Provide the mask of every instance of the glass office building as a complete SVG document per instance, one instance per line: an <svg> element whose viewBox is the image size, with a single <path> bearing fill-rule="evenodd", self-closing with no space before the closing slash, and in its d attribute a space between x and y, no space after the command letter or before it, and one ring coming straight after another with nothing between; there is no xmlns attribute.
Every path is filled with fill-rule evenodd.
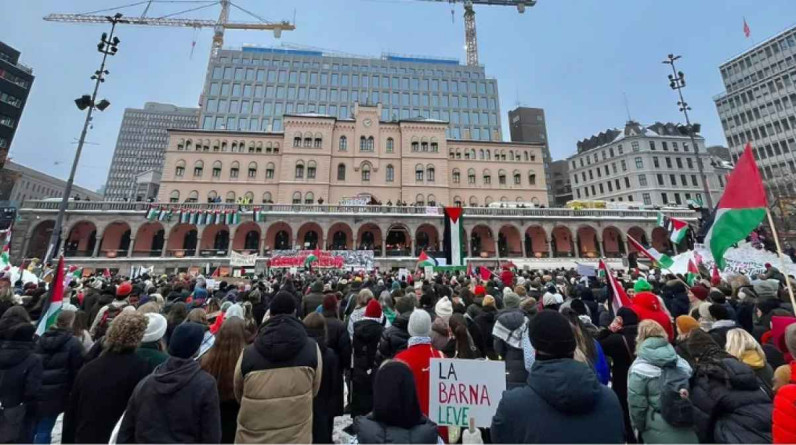
<svg viewBox="0 0 796 445"><path fill-rule="evenodd" d="M486 76L483 66L473 67L462 65L455 59L420 58L385 54L378 58L333 55L317 51L245 47L240 50L223 50L212 64L203 94L201 127L208 130L283 131L282 114L299 113L316 113L346 119L351 117L354 103L371 104L382 103L382 121L396 121L421 117L449 122L448 138L493 141L502 141L497 81Z"/></svg>

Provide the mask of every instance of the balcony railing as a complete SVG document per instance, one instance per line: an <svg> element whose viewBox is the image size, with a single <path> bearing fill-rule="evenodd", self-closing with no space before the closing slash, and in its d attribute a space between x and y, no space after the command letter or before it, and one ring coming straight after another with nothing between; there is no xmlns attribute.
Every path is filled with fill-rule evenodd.
<svg viewBox="0 0 796 445"><path fill-rule="evenodd" d="M174 211L179 209L190 210L241 210L250 214L253 208L258 208L268 214L353 214L382 215L417 215L442 217L443 212L441 207L368 205L284 204L260 204L244 205L233 203L158 203L107 201L69 201L67 210L77 212L139 212L143 215L151 206L168 208ZM583 209L579 210L564 208L510 208L488 207L464 207L464 214L470 216L565 218L657 218L658 210ZM19 211L57 211L60 205L59 201L26 200ZM661 211L672 217L687 219L697 219L697 213L688 209L678 210L665 209Z"/></svg>

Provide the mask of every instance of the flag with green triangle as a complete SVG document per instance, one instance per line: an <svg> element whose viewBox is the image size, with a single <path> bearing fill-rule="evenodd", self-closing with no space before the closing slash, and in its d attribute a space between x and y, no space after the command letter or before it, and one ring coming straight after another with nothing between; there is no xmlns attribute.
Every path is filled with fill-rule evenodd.
<svg viewBox="0 0 796 445"><path fill-rule="evenodd" d="M159 214L158 208L156 206L152 205L153 206L150 206L146 216L147 221L148 220L153 221L157 219Z"/></svg>
<svg viewBox="0 0 796 445"><path fill-rule="evenodd" d="M668 269L674 264L674 260L667 255L659 252L655 249L651 247L647 249L643 246L631 236L627 234L627 238L631 246L635 248L637 252L646 257L655 263L657 263L661 268Z"/></svg>
<svg viewBox="0 0 796 445"><path fill-rule="evenodd" d="M50 284L50 294L47 307L38 322L36 333L39 336L43 335L50 327L54 325L57 317L61 310L63 304L64 282L64 260L62 255L58 261L57 268L53 279Z"/></svg>
<svg viewBox="0 0 796 445"><path fill-rule="evenodd" d="M700 275L699 271L697 267L690 258L688 262L688 267L686 277L686 281L689 286L693 286L694 283Z"/></svg>
<svg viewBox="0 0 796 445"><path fill-rule="evenodd" d="M688 223L685 221L673 218L665 215L659 211L658 216L657 225L662 227L667 230L671 243L678 244L685 238L688 228Z"/></svg>
<svg viewBox="0 0 796 445"><path fill-rule="evenodd" d="M438 265L437 261L433 258L427 255L426 251L422 249L420 256L419 254L416 268L423 268L427 266L436 266Z"/></svg>

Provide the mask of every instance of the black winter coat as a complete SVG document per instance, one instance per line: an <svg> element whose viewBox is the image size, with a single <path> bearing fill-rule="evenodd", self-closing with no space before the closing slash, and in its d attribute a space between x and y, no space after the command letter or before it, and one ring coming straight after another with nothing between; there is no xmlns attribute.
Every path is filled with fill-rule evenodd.
<svg viewBox="0 0 796 445"><path fill-rule="evenodd" d="M606 329L598 334L598 339L603 350L605 356L610 359L612 382L611 386L623 408L624 420L627 434L630 439L633 435L632 427L630 422L627 398L628 376L629 369L635 358L635 339L637 335L637 329L638 325L628 325L623 327L621 331L617 333L613 333Z"/></svg>
<svg viewBox="0 0 796 445"><path fill-rule="evenodd" d="M385 329L382 333L379 343L377 360L380 364L385 360L390 359L400 352L406 349L410 336L408 332L408 326L409 314L399 314L394 320L391 326Z"/></svg>
<svg viewBox="0 0 796 445"><path fill-rule="evenodd" d="M666 282L661 293L661 296L668 310L673 318L675 318L681 315L688 315L690 306L687 290L684 284L678 280L670 280Z"/></svg>
<svg viewBox="0 0 796 445"><path fill-rule="evenodd" d="M593 370L587 365L571 359L535 361L526 385L504 392L491 425L492 443L624 443L624 427L621 414L621 407L615 394L608 388L600 384Z"/></svg>
<svg viewBox="0 0 796 445"><path fill-rule="evenodd" d="M467 329L474 344L482 356L486 355L487 348L485 339L480 330L474 318L481 312L477 305L471 305L464 316Z"/></svg>
<svg viewBox="0 0 796 445"><path fill-rule="evenodd" d="M492 333L497 317L497 310L491 306L485 306L475 318L475 322L484 340L484 344L486 349L482 349L487 357L492 360L498 359L494 349Z"/></svg>
<svg viewBox="0 0 796 445"><path fill-rule="evenodd" d="M221 425L218 392L215 379L201 368L196 360L171 357L147 377L140 382L129 400L116 443L219 443L221 439Z"/></svg>
<svg viewBox="0 0 796 445"><path fill-rule="evenodd" d="M62 443L107 443L114 427L125 410L129 399L138 382L150 373L147 362L132 352L121 354L107 352L82 367L75 380L63 421Z"/></svg>
<svg viewBox="0 0 796 445"><path fill-rule="evenodd" d="M39 340L36 349L36 353L41 359L43 366L42 387L39 395L38 416L53 416L65 411L74 380L83 364L83 345L70 331L62 329L51 329L43 334Z"/></svg>
<svg viewBox="0 0 796 445"><path fill-rule="evenodd" d="M332 397L332 416L343 416L344 406L344 392L343 371L350 369L352 351L351 344L351 340L343 323L338 319L334 313L324 312L323 314L326 319L327 326L326 337L326 344L335 354L337 359L339 372L334 374L333 390Z"/></svg>
<svg viewBox="0 0 796 445"><path fill-rule="evenodd" d="M720 360L720 364L697 364L691 383L691 397L694 407L695 430L701 443L772 443L772 402L768 395L763 391L753 370L748 366L734 358L729 357Z"/></svg>
<svg viewBox="0 0 796 445"><path fill-rule="evenodd" d="M36 414L36 401L41 385L42 372L43 372L41 360L33 351L33 343L26 341L17 341L5 340L0 343L0 401L3 407L14 408L23 403L24 407L12 410L19 415L16 418L14 428L18 433L18 438L10 441L17 443L26 443L32 441L32 437L29 433ZM2 425L10 430L10 425Z"/></svg>
<svg viewBox="0 0 796 445"><path fill-rule="evenodd" d="M528 378L528 373L525 367L524 353L522 349L511 345L494 335L493 341L495 352L506 362L506 387L509 389L519 386L525 385ZM512 336L516 338L520 338L519 331L527 321L523 311L516 309L502 311L498 316L495 325L507 329L512 332Z"/></svg>
<svg viewBox="0 0 796 445"><path fill-rule="evenodd" d="M375 420L368 416L361 416L354 419L354 430L360 444L438 444L438 430L437 425L427 418L423 416L423 422L408 429L395 426L390 426Z"/></svg>
<svg viewBox="0 0 796 445"><path fill-rule="evenodd" d="M335 394L336 390L335 383L342 380L342 371L339 367L338 359L335 351L322 341L318 333L308 331L308 335L316 340L322 357L322 370L321 383L318 394L313 398L313 408L312 441L314 444L323 443L333 443L332 435L336 408L336 400Z"/></svg>
<svg viewBox="0 0 796 445"><path fill-rule="evenodd" d="M378 321L370 319L361 319L354 324L353 348L352 391L351 413L352 417L368 414L372 410L373 396L373 379L379 365L376 359L379 341L384 328Z"/></svg>

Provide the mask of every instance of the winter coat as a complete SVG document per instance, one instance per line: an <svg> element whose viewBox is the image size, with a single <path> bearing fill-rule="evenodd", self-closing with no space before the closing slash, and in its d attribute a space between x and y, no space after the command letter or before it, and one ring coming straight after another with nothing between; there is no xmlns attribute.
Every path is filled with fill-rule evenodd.
<svg viewBox="0 0 796 445"><path fill-rule="evenodd" d="M338 361L338 366L339 372L333 376L335 380L333 384L332 404L333 408L332 413L333 416L339 416L343 415L344 407L344 392L343 371L350 369L352 352L350 340L344 325L333 313L324 312L323 314L326 318L327 327L326 342L327 346L334 351Z"/></svg>
<svg viewBox="0 0 796 445"><path fill-rule="evenodd" d="M535 360L526 385L509 390L504 393L491 424L492 443L622 443L624 439L624 427L622 419L622 409L614 393L599 383L594 373L589 366L571 359Z"/></svg>
<svg viewBox="0 0 796 445"><path fill-rule="evenodd" d="M468 307L464 317L469 336L472 338L474 344L482 356L485 356L487 352L486 340L480 329L474 319L482 312L478 305L473 304ZM491 341L491 333L489 337Z"/></svg>
<svg viewBox="0 0 796 445"><path fill-rule="evenodd" d="M260 332L253 344L245 348L236 366L234 382L235 395L240 405L236 443L286 443L291 442L310 443L312 439L312 402L320 387L323 362L319 348L315 341L308 337L302 323L293 315L277 315L272 317L261 327Z"/></svg>
<svg viewBox="0 0 796 445"><path fill-rule="evenodd" d="M726 345L726 340L727 332L732 329L738 328L737 324L732 320L721 320L713 322L711 329L708 332L714 340L720 347L720 348L724 349Z"/></svg>
<svg viewBox="0 0 796 445"><path fill-rule="evenodd" d="M767 362L765 357L761 356L754 350L745 350L741 358L741 361L753 369L761 387L769 396L773 398L774 394L773 388L774 370Z"/></svg>
<svg viewBox="0 0 796 445"><path fill-rule="evenodd" d="M402 314L397 316L391 326L385 329L382 334L378 347L378 362L380 363L387 359L391 359L397 354L407 348L407 343L410 337L408 330L408 326L409 314Z"/></svg>
<svg viewBox="0 0 796 445"><path fill-rule="evenodd" d="M452 357L455 353L455 340L449 336L449 330L447 321L441 317L439 317L432 322L432 330L431 335L432 345L438 350L444 353L448 357Z"/></svg>
<svg viewBox="0 0 796 445"><path fill-rule="evenodd" d="M615 333L605 330L608 335L600 338L599 340L605 356L612 361L611 369L612 383L611 387L616 394L624 412L627 431L627 435L632 435L632 430L630 425L629 412L627 401L628 373L631 365L635 358L635 340L637 333L637 325L626 325L619 332Z"/></svg>
<svg viewBox="0 0 796 445"><path fill-rule="evenodd" d="M146 343L143 343L136 349L135 354L147 362L149 369L153 371L158 366L165 362L169 357L169 355L159 350L158 343L160 342L150 342Z"/></svg>
<svg viewBox="0 0 796 445"><path fill-rule="evenodd" d="M628 388L628 401L631 422L634 428L639 431L640 437L646 443L697 443L696 435L691 427L676 427L668 424L661 414L661 376L663 367L677 367L690 376L691 368L685 360L677 355L674 349L664 338L652 337L642 343L635 360L629 371Z"/></svg>
<svg viewBox="0 0 796 445"><path fill-rule="evenodd" d="M309 314L316 311L317 308L323 304L323 300L325 296L322 292L311 292L303 297L301 305L303 314Z"/></svg>
<svg viewBox="0 0 796 445"><path fill-rule="evenodd" d="M358 443L363 444L438 444L438 432L437 425L424 416L424 422L420 424L408 429L395 426L390 426L375 420L370 416L360 416L354 419L354 430L356 433Z"/></svg>
<svg viewBox="0 0 796 445"><path fill-rule="evenodd" d="M354 324L353 349L353 365L351 378L352 390L351 413L352 417L369 413L372 408L373 386L373 378L379 365L376 358L379 342L384 328L378 320L369 318L362 318Z"/></svg>
<svg viewBox="0 0 796 445"><path fill-rule="evenodd" d="M522 347L522 337L527 334L527 319L522 311L518 309L509 309L499 313L493 329L493 341L495 352L505 361L506 371L506 379L507 389L524 385L528 378L528 372L525 367L525 362L524 353Z"/></svg>
<svg viewBox="0 0 796 445"><path fill-rule="evenodd" d="M201 368L197 360L171 357L152 374L139 383L130 399L118 434L117 443L218 443L221 439L221 424L218 392L215 379Z"/></svg>
<svg viewBox="0 0 796 445"><path fill-rule="evenodd" d="M420 343L409 347L394 357L395 359L407 364L412 372L414 377L417 390L417 395L421 410L425 416L429 416L429 408L430 362L431 358L445 358L443 353L435 349L429 343ZM443 427L438 427L441 437L447 437L447 428Z"/></svg>
<svg viewBox="0 0 796 445"><path fill-rule="evenodd" d="M312 443L316 444L323 443L333 443L332 434L336 407L335 404L335 381L342 381L342 371L339 367L338 359L334 350L330 348L322 341L318 341L320 333L308 332L308 335L316 340L320 351L323 362L321 384L318 392L313 401L313 410Z"/></svg>
<svg viewBox="0 0 796 445"><path fill-rule="evenodd" d="M13 422L13 425L3 425L3 432L12 435L17 435L16 439L9 437L9 442L20 443L27 443L32 441L32 434L29 438L30 428L36 415L36 402L40 391L43 371L41 358L33 352L33 343L29 341L2 340L0 344L0 402L6 409L5 418L9 423Z"/></svg>
<svg viewBox="0 0 796 445"><path fill-rule="evenodd" d="M790 383L781 387L777 392L773 404L772 425L773 443L796 443L796 380L793 379L796 377L796 364L791 364L791 374Z"/></svg>
<svg viewBox="0 0 796 445"><path fill-rule="evenodd" d="M42 335L37 344L36 353L41 359L43 367L42 384L38 399L38 417L55 416L65 411L74 380L83 363L83 347L80 341L72 335L71 331L63 329L51 329Z"/></svg>
<svg viewBox="0 0 796 445"><path fill-rule="evenodd" d="M721 358L718 364L707 362L698 363L692 378L691 399L693 403L695 428L701 443L770 443L772 439L771 432L772 416L772 402L768 395L760 389L760 385L752 369L733 357Z"/></svg>
<svg viewBox="0 0 796 445"><path fill-rule="evenodd" d="M679 280L670 280L666 282L661 295L668 310L672 317L675 318L681 315L688 315L690 307L690 303L685 285Z"/></svg>
<svg viewBox="0 0 796 445"><path fill-rule="evenodd" d="M497 355L495 351L492 334L497 317L497 310L491 306L486 306L481 308L481 310L475 318L475 322L484 340L485 349L480 349L485 352L486 356L491 359L496 359Z"/></svg>
<svg viewBox="0 0 796 445"><path fill-rule="evenodd" d="M62 443L107 443L113 429L126 408L128 400L139 381L150 373L148 364L132 352L119 354L107 351L81 368L75 380L64 418L62 439Z"/></svg>

